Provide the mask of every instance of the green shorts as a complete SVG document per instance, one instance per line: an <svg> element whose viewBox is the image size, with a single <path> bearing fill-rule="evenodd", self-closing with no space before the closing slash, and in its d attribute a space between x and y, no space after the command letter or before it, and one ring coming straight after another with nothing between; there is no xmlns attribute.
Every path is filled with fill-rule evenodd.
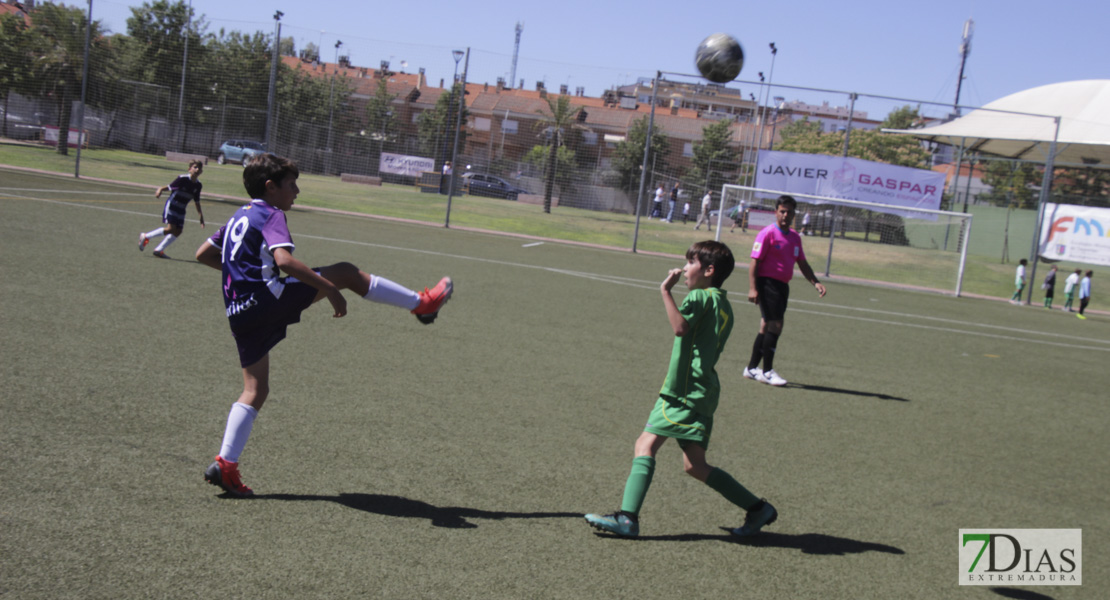
<svg viewBox="0 0 1110 600"><path fill-rule="evenodd" d="M707 450L713 423L713 417L699 414L683 404L660 397L657 401L651 413L645 426L645 431L665 437L674 438L679 441L681 446L685 446L685 442L695 442Z"/></svg>

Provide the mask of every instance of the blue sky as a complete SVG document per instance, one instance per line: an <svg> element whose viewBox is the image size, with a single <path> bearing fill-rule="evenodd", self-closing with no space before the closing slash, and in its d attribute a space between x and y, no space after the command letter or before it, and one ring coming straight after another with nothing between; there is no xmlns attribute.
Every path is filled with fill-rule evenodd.
<svg viewBox="0 0 1110 600"><path fill-rule="evenodd" d="M275 9L282 11L282 37L293 37L299 49L309 42L321 46L325 60L334 61L336 40L355 65L373 67L388 59L392 68L413 72L423 66L432 84L451 77L455 67L450 50L471 48L469 80L494 84L498 77L510 77L516 22L524 23L516 76L530 90L542 79L549 90L584 88L587 96L597 96L606 89L663 71L694 74L693 51L705 35L727 32L741 40L748 58L735 86L745 95L760 95L758 72L771 77L771 41L777 46L772 83L864 94L856 107L881 120L892 106L908 103L874 99L866 96L884 96L947 104L954 102L959 69L959 44L964 22L971 17L975 23L960 104L979 106L1024 89L1063 81L1110 78L1110 2L1064 0L1048 3L1025 0L937 0L925 3L883 0L765 2L587 1L539 2L491 0L464 2L422 0L406 3L383 3L360 0L191 0L195 14L204 16L210 33L222 29L273 33ZM125 0L93 0L93 16L114 32L126 32L126 19L140 2ZM846 94L777 88L766 96L846 106ZM942 114L944 107L925 105L926 114Z"/></svg>

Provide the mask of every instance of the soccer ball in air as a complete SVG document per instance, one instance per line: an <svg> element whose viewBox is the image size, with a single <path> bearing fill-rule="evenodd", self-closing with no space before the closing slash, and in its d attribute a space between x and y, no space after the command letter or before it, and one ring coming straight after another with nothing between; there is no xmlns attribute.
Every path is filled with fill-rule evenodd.
<svg viewBox="0 0 1110 600"><path fill-rule="evenodd" d="M728 83L737 77L742 68L744 60L743 50L739 42L730 35L722 33L715 33L704 39L698 46L695 56L695 63L700 74L707 79L715 83Z"/></svg>

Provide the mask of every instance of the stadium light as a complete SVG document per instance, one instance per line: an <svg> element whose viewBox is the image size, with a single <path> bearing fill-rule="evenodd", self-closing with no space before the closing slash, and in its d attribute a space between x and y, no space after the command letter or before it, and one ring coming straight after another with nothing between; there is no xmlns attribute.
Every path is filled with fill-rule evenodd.
<svg viewBox="0 0 1110 600"><path fill-rule="evenodd" d="M331 80L329 92L329 111L328 132L326 146L325 150L327 159L325 167L325 174L329 172L332 140L332 128L334 107L334 103L333 99L335 79L338 71L338 58L339 50L343 43L342 41L337 39L335 46L335 71Z"/></svg>

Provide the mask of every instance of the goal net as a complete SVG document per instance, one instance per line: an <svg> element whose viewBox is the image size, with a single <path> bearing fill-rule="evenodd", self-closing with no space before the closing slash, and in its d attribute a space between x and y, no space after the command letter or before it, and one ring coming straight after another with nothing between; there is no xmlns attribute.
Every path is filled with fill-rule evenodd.
<svg viewBox="0 0 1110 600"><path fill-rule="evenodd" d="M722 222L736 230L746 230L753 236L759 229L774 222L775 201L779 195L789 194L799 203L792 228L803 235L803 246L808 262L816 273L881 282L907 287L945 291L951 290L957 297L961 294L972 215L948 211L906 207L727 184L722 187L720 216Z"/></svg>

